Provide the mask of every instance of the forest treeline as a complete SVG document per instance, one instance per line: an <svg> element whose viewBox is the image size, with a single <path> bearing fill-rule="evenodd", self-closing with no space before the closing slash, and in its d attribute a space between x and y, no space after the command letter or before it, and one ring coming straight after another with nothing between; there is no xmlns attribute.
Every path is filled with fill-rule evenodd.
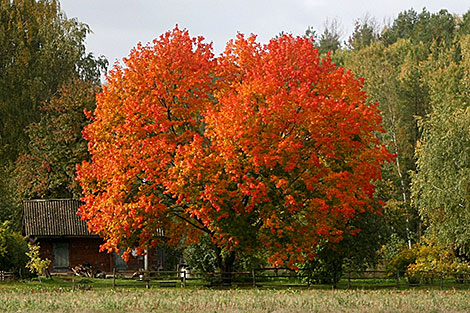
<svg viewBox="0 0 470 313"><path fill-rule="evenodd" d="M327 28L319 38L320 50L333 49L331 56L335 61L364 79L364 88L369 97L369 102L378 102L386 132L378 135L389 151L395 154L395 161L383 166L383 180L377 184L377 197L385 202L384 211L384 244L381 251L384 258L396 263L405 259L412 264L417 259L414 269L445 269L445 264L449 265L457 262L453 257L457 256L467 260L470 255L468 225L470 190L468 171L470 167L468 154L470 129L468 125L470 76L470 11L460 16L444 10L433 13L424 9L420 12L411 9L401 13L390 25L381 26L370 17L357 21L354 30L345 43L339 44L339 36ZM397 246L414 248L413 253L405 249L402 254L397 256ZM331 23L333 30L338 29ZM402 265L401 271L407 269Z"/></svg>
<svg viewBox="0 0 470 313"><path fill-rule="evenodd" d="M470 260L470 61L470 11L461 16L445 10L430 12L424 9L420 12L411 9L401 13L388 25L381 25L370 17L357 20L353 33L343 42L337 22L327 23L322 33L308 27L304 35L314 39L320 53L364 79L364 89L370 103L378 103L385 132L376 134L395 158L382 167L382 180L376 183L375 197L383 202L383 215L365 214L352 223L362 230L357 236L346 237L338 244L319 247L316 259L309 264L313 268L322 268L328 272L340 271L343 266L358 267L378 265L405 271L409 266L419 269L439 266L441 270L447 268L470 268L465 261ZM0 266L7 268L19 262L8 251L13 245L8 243L20 240L22 203L23 199L80 198L82 190L75 180L76 164L90 159L81 131L89 122L83 111L93 111L96 105L95 94L101 90L100 76L107 71L107 59L86 52L85 40L90 31L88 25L67 17L57 1L0 0L0 222ZM216 260L206 239L186 249L186 259L196 267L211 269L211 264L197 264L198 260ZM241 259L240 266L248 262Z"/></svg>

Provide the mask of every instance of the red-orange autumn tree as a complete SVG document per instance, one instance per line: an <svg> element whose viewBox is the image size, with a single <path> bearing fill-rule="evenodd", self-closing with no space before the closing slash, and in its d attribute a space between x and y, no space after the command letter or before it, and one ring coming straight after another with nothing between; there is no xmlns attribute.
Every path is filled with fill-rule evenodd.
<svg viewBox="0 0 470 313"><path fill-rule="evenodd" d="M107 76L108 83L97 99L97 107L84 133L93 160L78 165L78 178L84 190L83 205L80 209L81 216L88 221L89 229L105 238L103 249L109 250L138 248L139 252L159 243L163 231L170 243L197 242L202 233L208 234L218 249L220 270L229 270L238 252L249 253L263 248L268 253L270 262L276 266L285 264L292 267L315 257L315 248L322 242L340 242L346 232L354 234L360 231L348 223L356 214L366 212L379 213L380 209L373 198L374 188L372 182L381 178L380 166L391 157L373 134L383 129L376 105L367 105L361 79L333 64L329 58L321 59L311 39L286 35L272 40L266 45L257 44L254 35L246 38L242 35L229 42L224 53L215 59L210 44L205 44L202 37L191 38L186 30L176 28L145 46L138 45L125 60L125 67L116 66Z"/></svg>

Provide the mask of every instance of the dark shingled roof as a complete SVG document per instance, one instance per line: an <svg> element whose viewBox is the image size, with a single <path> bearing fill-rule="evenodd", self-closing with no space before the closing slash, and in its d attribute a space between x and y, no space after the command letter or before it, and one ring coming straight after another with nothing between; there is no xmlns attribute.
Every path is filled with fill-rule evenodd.
<svg viewBox="0 0 470 313"><path fill-rule="evenodd" d="M23 202L24 208L23 224L25 235L28 236L86 236L96 236L88 232L86 223L77 216L77 210L82 205L81 201L69 199L59 199L55 200L28 200Z"/></svg>

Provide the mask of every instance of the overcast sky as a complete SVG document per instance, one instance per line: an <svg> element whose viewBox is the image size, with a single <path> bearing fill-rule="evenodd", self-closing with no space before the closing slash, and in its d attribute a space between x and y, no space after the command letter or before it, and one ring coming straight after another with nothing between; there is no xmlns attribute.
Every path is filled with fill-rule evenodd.
<svg viewBox="0 0 470 313"><path fill-rule="evenodd" d="M394 19L400 12L412 8L419 12L425 7L429 12L436 12L442 9L461 15L470 10L470 4L463 0L360 0L208 0L64 0L60 1L63 10L69 18L75 17L90 26L93 32L87 39L87 50L97 55L105 55L111 64L128 55L130 51L138 42L147 43L165 32L174 28L177 23L180 28L187 28L192 36L204 36L208 42L213 42L214 52L219 55L228 40L234 38L237 32L257 34L260 41L264 43L282 31L299 35L303 34L308 26L312 26L318 33L322 32L326 19L340 21L345 41L353 29L354 21L367 15L373 17L381 24Z"/></svg>

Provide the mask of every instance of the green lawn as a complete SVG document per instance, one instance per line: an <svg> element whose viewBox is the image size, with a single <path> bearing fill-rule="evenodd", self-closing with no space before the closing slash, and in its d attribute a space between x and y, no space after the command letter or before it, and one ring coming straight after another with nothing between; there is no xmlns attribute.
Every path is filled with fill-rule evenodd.
<svg viewBox="0 0 470 313"><path fill-rule="evenodd" d="M297 312L459 312L470 312L470 290L396 290L392 288L385 290L360 290L288 289L240 289L218 290L192 287L188 288L125 288L111 289L107 283L111 280L75 281L75 289L71 288L70 282L56 278L52 281L36 282L37 281L0 283L0 312Z"/></svg>

